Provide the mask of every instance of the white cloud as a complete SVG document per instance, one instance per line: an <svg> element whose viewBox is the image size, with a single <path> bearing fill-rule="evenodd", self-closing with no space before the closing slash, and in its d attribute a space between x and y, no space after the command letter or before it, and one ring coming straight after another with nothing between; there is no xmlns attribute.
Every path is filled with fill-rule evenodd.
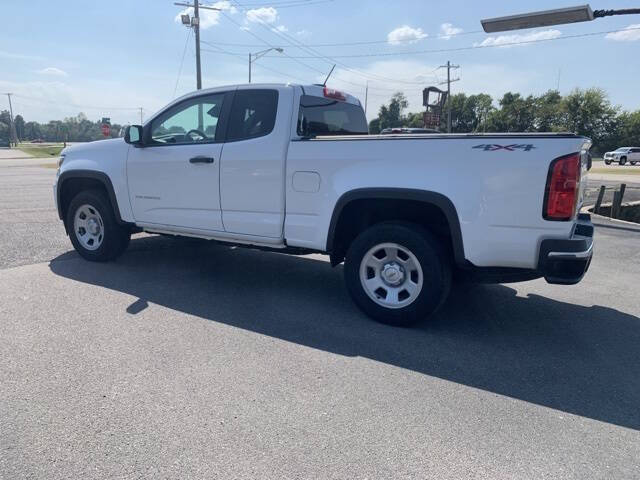
<svg viewBox="0 0 640 480"><path fill-rule="evenodd" d="M450 39L452 35L456 35L462 33L463 29L462 28L454 27L453 24L449 23L443 23L440 28L441 32L439 38L446 39L444 40L448 40Z"/></svg>
<svg viewBox="0 0 640 480"><path fill-rule="evenodd" d="M624 30L607 34L605 38L616 41L640 41L640 24L632 24L625 28Z"/></svg>
<svg viewBox="0 0 640 480"><path fill-rule="evenodd" d="M3 51L0 51L0 58L5 58L23 60L44 60L44 58L39 56L35 56L16 53Z"/></svg>
<svg viewBox="0 0 640 480"><path fill-rule="evenodd" d="M277 10L272 7L260 7L262 8L253 9L246 11L246 20L250 22L257 23L266 23L271 24L276 22L278 18Z"/></svg>
<svg viewBox="0 0 640 480"><path fill-rule="evenodd" d="M56 76L62 77L66 77L68 76L67 72L55 67L47 67L37 71L38 74Z"/></svg>
<svg viewBox="0 0 640 480"><path fill-rule="evenodd" d="M387 38L389 43L393 45L398 45L404 43L414 43L428 36L427 34L423 32L421 28L413 28L407 25L405 25L395 29L388 34Z"/></svg>
<svg viewBox="0 0 640 480"><path fill-rule="evenodd" d="M220 11L205 9L199 9L200 23L200 29L206 29L219 24L220 15ZM206 6L217 8L226 11L234 15L237 11L236 7L232 5L230 1L226 0L222 0ZM177 14L174 21L181 24L181 15L187 14L191 16L193 15L193 7L188 7Z"/></svg>
<svg viewBox="0 0 640 480"><path fill-rule="evenodd" d="M536 31L525 34L500 35L495 37L488 37L480 43L474 43L474 46L478 47L495 46L509 47L521 43L525 45L529 42L552 39L560 37L562 34L559 30L553 29L547 29L549 30Z"/></svg>

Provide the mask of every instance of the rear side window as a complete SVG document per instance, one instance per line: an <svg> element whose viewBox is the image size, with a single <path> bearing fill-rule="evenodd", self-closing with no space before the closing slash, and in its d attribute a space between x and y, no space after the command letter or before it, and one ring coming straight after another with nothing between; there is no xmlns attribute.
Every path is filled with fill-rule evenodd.
<svg viewBox="0 0 640 480"><path fill-rule="evenodd" d="M254 138L267 135L273 130L275 124L278 99L278 92L275 90L238 90L235 94L230 115L228 131L227 137L227 141L236 141Z"/></svg>
<svg viewBox="0 0 640 480"><path fill-rule="evenodd" d="M297 131L298 135L305 137L310 137L328 135L347 135L368 134L368 127L364 113L360 106L337 100L307 95L302 95L300 103Z"/></svg>

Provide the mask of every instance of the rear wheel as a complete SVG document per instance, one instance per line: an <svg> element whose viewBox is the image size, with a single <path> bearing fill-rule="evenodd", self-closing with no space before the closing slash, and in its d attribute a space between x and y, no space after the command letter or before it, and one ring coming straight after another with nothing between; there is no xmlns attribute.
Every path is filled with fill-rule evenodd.
<svg viewBox="0 0 640 480"><path fill-rule="evenodd" d="M105 193L100 190L88 190L78 193L71 201L67 211L66 224L72 244L78 253L84 258L91 261L106 261L114 259L123 253L127 247L130 239L130 232L128 228L118 224L111 204Z"/></svg>
<svg viewBox="0 0 640 480"><path fill-rule="evenodd" d="M347 252L344 271L347 288L354 301L367 315L380 322L397 326L408 326L430 317L444 302L451 287L451 267L448 255L438 240L426 230L418 225L407 223L383 223L374 226L360 234L354 241Z"/></svg>

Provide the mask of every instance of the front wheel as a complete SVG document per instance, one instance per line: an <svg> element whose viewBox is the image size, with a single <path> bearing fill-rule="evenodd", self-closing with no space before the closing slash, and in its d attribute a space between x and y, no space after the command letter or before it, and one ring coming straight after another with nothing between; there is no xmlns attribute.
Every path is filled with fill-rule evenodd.
<svg viewBox="0 0 640 480"><path fill-rule="evenodd" d="M130 238L130 230L119 224L116 219L113 208L106 194L99 190L87 190L79 193L72 199L67 210L66 225L72 243L77 252L84 258L91 261L106 261L114 259L124 252L128 245Z"/></svg>
<svg viewBox="0 0 640 480"><path fill-rule="evenodd" d="M418 225L398 222L378 224L366 230L355 239L346 255L344 272L347 288L354 301L367 315L380 322L396 326L409 326L429 317L445 302L451 286L451 267L448 254L437 239L426 230Z"/></svg>

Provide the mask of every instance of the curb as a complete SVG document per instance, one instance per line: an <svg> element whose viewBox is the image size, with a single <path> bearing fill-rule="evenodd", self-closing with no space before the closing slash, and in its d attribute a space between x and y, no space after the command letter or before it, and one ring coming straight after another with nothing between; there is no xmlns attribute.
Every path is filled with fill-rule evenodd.
<svg viewBox="0 0 640 480"><path fill-rule="evenodd" d="M580 213L585 213L589 214L596 219L605 220L610 222L617 223L624 225L632 226L636 227L640 232L640 223L626 221L624 220L615 219L605 216L598 214L594 213L589 209L593 209L596 205L592 205L588 206L583 206L580 211ZM635 205L640 204L640 202L632 202L627 205Z"/></svg>

